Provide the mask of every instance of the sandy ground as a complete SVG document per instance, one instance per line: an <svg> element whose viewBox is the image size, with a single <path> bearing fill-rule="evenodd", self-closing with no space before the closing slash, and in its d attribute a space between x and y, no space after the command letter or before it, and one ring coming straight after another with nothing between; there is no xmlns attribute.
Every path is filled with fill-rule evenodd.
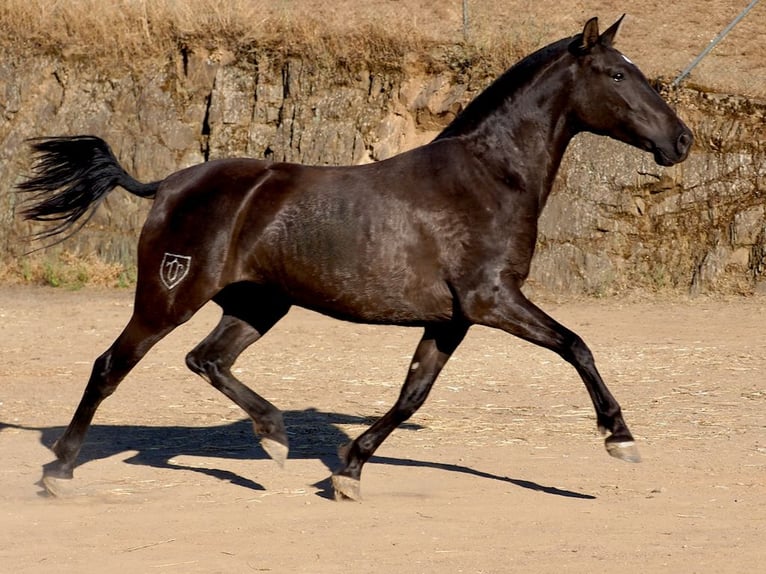
<svg viewBox="0 0 766 574"><path fill-rule="evenodd" d="M184 367L184 355L217 321L217 309L209 307L158 345L101 407L80 459L71 496L61 500L43 496L37 483L41 466L53 457L48 447L68 423L95 357L110 344L131 314L131 292L0 287L0 454L0 570L4 572L205 572L366 573L635 572L734 573L760 571L766 558L766 412L765 299L586 301L543 305L553 315L586 338L637 439L645 461L636 466L610 458L603 449L586 392L573 370L554 355L496 331L474 328L443 373L427 405L385 443L364 470L362 503L335 502L328 497L328 475L337 462L335 447L361 431L392 404L420 330L351 325L296 309L236 364L240 377L285 410L293 450L284 470L264 456L241 412Z"/></svg>
<svg viewBox="0 0 766 574"><path fill-rule="evenodd" d="M40 493L40 466L53 458L48 448L67 424L84 387L93 359L111 343L131 314L132 296L128 291L68 291L0 287L0 572L29 573L175 572L378 573L632 572L735 573L761 571L766 557L766 298L715 300L593 300L543 305L551 314L581 334L592 347L601 372L620 401L645 461L629 465L606 456L585 389L571 368L554 355L498 332L475 327L448 365L423 409L383 445L364 472L362 503L337 503L330 499L328 476L337 463L336 446L361 432L393 403L420 331L345 324L297 310L237 362L239 376L284 410L293 450L283 470L266 457L240 411L184 367L184 356L218 320L211 306L159 344L100 409L81 457L70 497L55 500ZM619 44L648 74L674 77L747 3L734 1L665 3L643 0L632 6ZM760 5L689 79L718 89L763 96L764 5ZM497 27L521 19L550 40L575 32L587 16L599 14L606 25L622 12L606 1L581 2L557 20L559 3L542 2L523 14L509 1ZM449 13L421 16L445 20L452 35L461 12L453 7Z"/></svg>

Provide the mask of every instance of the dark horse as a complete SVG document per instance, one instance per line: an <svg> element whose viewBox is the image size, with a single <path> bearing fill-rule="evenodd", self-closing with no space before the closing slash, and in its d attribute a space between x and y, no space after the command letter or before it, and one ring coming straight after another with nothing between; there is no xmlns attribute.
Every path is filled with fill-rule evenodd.
<svg viewBox="0 0 766 574"><path fill-rule="evenodd" d="M154 201L138 242L138 277L133 314L123 332L95 362L84 395L66 431L52 447L57 459L44 467L44 483L54 493L59 479L72 479L76 458L97 408L152 346L213 299L224 311L213 331L187 355L186 365L241 407L250 417L266 451L280 464L287 457L288 443L281 411L235 378L230 370L236 358L296 305L349 321L424 327L424 334L416 349L395 406L341 451L341 468L332 476L336 497L358 499L361 469L388 435L423 404L439 372L474 323L494 327L554 351L577 369L591 398L610 455L635 463L640 458L618 404L597 372L591 352L581 338L548 316L521 294L536 244L537 222L568 144L574 135L583 131L606 135L652 153L656 162L666 167L686 159L693 141L690 131L631 62L611 46L622 18L600 36L596 18L587 22L581 34L550 44L513 66L480 95L431 143L379 163L349 167L314 167L249 159L223 159L187 168L154 183L140 184L123 170L104 141L88 136L37 139L33 146L39 157L32 176L19 187L34 194L23 214L26 218L54 223L43 235L49 237L71 228L82 215L89 215L115 186Z"/></svg>

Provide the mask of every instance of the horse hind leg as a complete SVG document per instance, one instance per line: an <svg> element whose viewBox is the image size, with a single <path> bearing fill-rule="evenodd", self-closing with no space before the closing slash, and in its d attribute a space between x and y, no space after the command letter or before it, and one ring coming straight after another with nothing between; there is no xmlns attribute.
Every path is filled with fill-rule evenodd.
<svg viewBox="0 0 766 574"><path fill-rule="evenodd" d="M174 324L161 327L152 326L143 321L139 314L134 313L126 327L114 342L94 363L91 374L80 402L68 426L63 434L54 444L52 449L57 458L43 467L42 485L51 495L58 496L66 493L69 489L64 481L72 480L74 467L88 429L100 404L115 391L120 383L152 346L174 329Z"/></svg>
<svg viewBox="0 0 766 574"><path fill-rule="evenodd" d="M186 356L187 366L240 407L251 417L255 433L260 437L261 445L269 456L283 467L288 453L288 441L282 414L273 404L253 391L231 374L231 367L242 352L266 333L289 309L289 303L275 300L264 301L256 287L247 287L243 284L226 290L213 299L222 306L224 313L219 323L207 337ZM242 299L247 294L249 305Z"/></svg>

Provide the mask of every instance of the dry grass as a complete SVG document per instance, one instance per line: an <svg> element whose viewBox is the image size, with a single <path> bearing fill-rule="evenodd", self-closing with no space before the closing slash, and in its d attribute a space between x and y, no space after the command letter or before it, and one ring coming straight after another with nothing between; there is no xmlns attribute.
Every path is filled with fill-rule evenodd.
<svg viewBox="0 0 766 574"><path fill-rule="evenodd" d="M220 35L222 40L238 37L247 42L248 33L261 22L254 18L257 3L244 0L233 0L217 3L212 0L193 0L189 2L169 0L117 0L111 1L89 0L73 0L52 2L44 0L6 0L0 8L0 21L10 33L3 41L32 51L67 56L82 56L95 59L161 55L185 39L197 35Z"/></svg>
<svg viewBox="0 0 766 574"><path fill-rule="evenodd" d="M87 285L106 287L129 287L135 283L136 275L135 269L126 267L121 264L105 262L94 254L82 256L59 249L48 252L42 252L0 262L0 284L25 284L49 286L75 290Z"/></svg>
<svg viewBox="0 0 766 574"><path fill-rule="evenodd" d="M510 33L486 25L492 17L492 12L480 6L473 9L469 36L464 34L461 5L459 1L413 9L412 2L359 0L351 11L349 3L326 0L278 1L248 0L58 0L5 0L0 7L0 48L7 52L27 55L35 53L65 58L87 60L89 64L128 65L166 58L186 46L202 45L209 49L224 49L237 53L247 53L255 47L268 46L314 58L339 62L364 59L400 65L406 53L424 54L435 44L461 44L503 67L548 40L545 28L530 20Z"/></svg>
<svg viewBox="0 0 766 574"><path fill-rule="evenodd" d="M0 5L0 53L5 59L43 53L72 60L80 57L92 65L140 68L148 59L167 58L186 46L201 45L245 54L265 46L330 61L392 61L401 66L403 54L427 54L434 44L466 47L471 61L479 59L494 72L537 47L577 31L588 18L597 14L605 26L627 10L628 16L618 44L651 77L674 77L744 8L742 0L684 0L663 4L660 11L656 0L638 0L623 7L610 0L584 0L563 7L558 0L538 0L535 4L518 0L468 0L468 35L464 34L462 0L429 3L416 0L5 0ZM720 91L759 96L766 94L762 71L766 36L766 12L755 8L697 68L689 81Z"/></svg>

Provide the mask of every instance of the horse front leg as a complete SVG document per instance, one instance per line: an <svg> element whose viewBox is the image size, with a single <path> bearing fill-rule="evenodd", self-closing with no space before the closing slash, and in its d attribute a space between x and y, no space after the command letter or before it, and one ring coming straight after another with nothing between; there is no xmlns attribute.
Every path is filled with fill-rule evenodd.
<svg viewBox="0 0 766 574"><path fill-rule="evenodd" d="M336 500L350 499L357 500L361 499L360 486L361 468L396 427L412 416L425 401L438 375L467 332L468 324L454 322L427 326L411 361L409 370L397 401L392 408L366 431L351 443L341 448L341 459L344 466L331 476Z"/></svg>
<svg viewBox="0 0 766 574"><path fill-rule="evenodd" d="M614 457L630 462L640 462L641 458L632 436L623 418L620 406L607 387L597 369L591 351L579 336L554 320L531 302L515 286L495 293L496 297L492 305L486 305L486 299L475 298L483 304L474 306L468 305L464 310L469 318L477 323L498 328L540 346L553 350L565 360L574 366L584 383L594 406L599 430L606 435L605 444L607 452Z"/></svg>

